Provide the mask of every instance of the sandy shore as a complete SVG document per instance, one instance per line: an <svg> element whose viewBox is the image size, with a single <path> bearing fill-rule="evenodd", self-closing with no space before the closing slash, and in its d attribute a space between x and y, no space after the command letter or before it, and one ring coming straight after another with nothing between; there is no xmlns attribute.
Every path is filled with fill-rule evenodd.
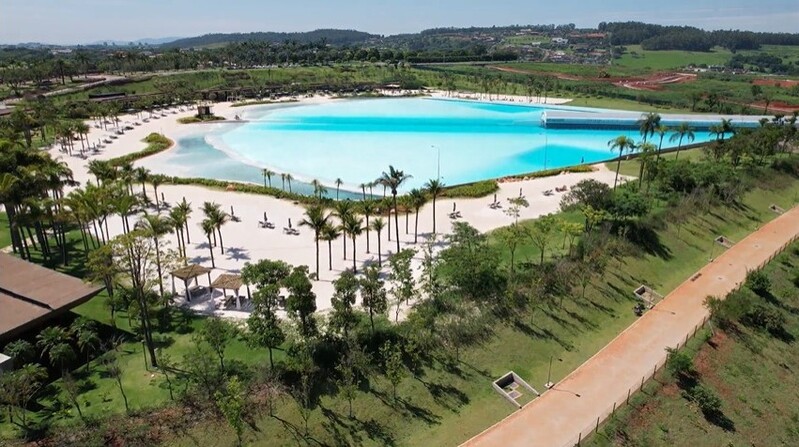
<svg viewBox="0 0 799 447"><path fill-rule="evenodd" d="M307 228L299 227L300 236L285 235L283 229L290 219L295 229L303 217L304 207L266 196L214 190L199 186L161 185L158 190L169 204L175 204L184 198L191 203L194 210L189 223L191 243L187 249L189 262L210 266L210 252L199 225L203 218L200 208L205 201L220 203L228 213L232 210L238 221L229 223L222 228L225 251L223 255L217 247L214 252L216 267L211 278L227 272L238 272L247 263L267 258L279 259L294 265L307 265L314 271L315 247L313 233ZM181 125L176 119L194 114L194 108L180 112L167 112L165 117L145 123L138 117L129 115L119 117L121 123L142 122L97 153L90 155L85 159L60 153L56 147L50 150L54 157L64 159L73 171L75 179L82 184L95 178L88 173L87 164L92 159L109 159L144 149L142 139L152 132L162 133L174 140L188 132L194 132L197 125ZM563 186L570 187L589 177L612 185L615 174L601 166L593 173L567 173L551 177L500 184L497 199L507 205L507 199L524 194L530 203L529 207L521 210L520 219L530 219L558 211L562 192L545 197L544 192ZM486 232L512 223L512 219L501 210L489 208L493 196L479 199L440 199L436 206L437 232L443 235L451 231L452 222L449 216L454 204L463 217L458 220L468 222L480 231ZM328 250L326 242L320 245L320 279L314 282L314 291L317 295L317 306L320 311L329 309L333 287L332 282L344 269L352 268L352 241L348 241L347 261L343 257L342 241L338 239L332 246L332 269L328 269ZM413 216L410 216L409 233L405 232L405 215L400 216L400 248L418 248L432 233L432 207L429 203L419 213L419 245L413 245ZM359 272L367 264L377 262L377 235L370 233L368 254L366 233L356 239L356 258ZM192 309L237 318L247 317L246 312L216 309L216 303L223 299L218 296L213 299L192 303ZM230 102L213 105L213 113L229 118L246 113L246 108L232 108ZM396 245L384 230L381 241L383 260L396 251ZM88 140L94 143L105 138L110 132L96 127L94 122L88 121L92 128ZM122 232L121 217L113 216L108 223L112 236ZM265 211L277 228L271 230L259 227ZM330 98L315 97L300 99L304 103L326 101ZM167 246L172 250L176 247L175 236L169 234ZM171 280L165 277L165 288L171 290ZM176 292L182 293L182 283L178 280ZM148 194L152 200L154 191L148 186ZM200 285L206 285L207 278L200 278ZM417 255L416 263L418 268L421 256Z"/></svg>

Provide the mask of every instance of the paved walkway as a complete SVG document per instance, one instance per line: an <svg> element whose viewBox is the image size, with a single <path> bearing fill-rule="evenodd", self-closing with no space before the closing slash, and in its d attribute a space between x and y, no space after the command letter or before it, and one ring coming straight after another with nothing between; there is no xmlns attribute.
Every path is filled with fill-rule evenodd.
<svg viewBox="0 0 799 447"><path fill-rule="evenodd" d="M792 241L799 237L799 207L794 207L729 249L682 284L601 350L547 392L529 404L465 443L464 446L532 446L561 447L572 446L591 433L598 423L609 415L615 404L620 406L625 402L629 390L637 391L643 377L650 378L655 368L663 365L666 357L665 348L684 343L687 336L703 323L708 314L703 302L707 295L725 296L744 281L747 271L762 266Z"/></svg>

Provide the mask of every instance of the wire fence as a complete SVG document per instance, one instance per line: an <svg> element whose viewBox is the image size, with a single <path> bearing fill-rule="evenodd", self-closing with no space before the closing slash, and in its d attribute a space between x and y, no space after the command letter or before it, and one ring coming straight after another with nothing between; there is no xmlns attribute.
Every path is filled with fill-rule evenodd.
<svg viewBox="0 0 799 447"><path fill-rule="evenodd" d="M600 412L596 419L582 429L574 439L567 444L569 446L579 446L590 436L598 433L601 424L608 419L614 417L616 412L625 405L629 405L631 397L637 392L642 391L647 382L655 377L661 369L665 366L668 353L664 349L664 354L660 360L658 360L650 372L641 377L640 383L637 382L624 393L616 398L612 405ZM797 233L787 242L781 246L773 253L769 256L767 260L758 265L756 269L761 269L781 254L799 239L799 233ZM681 349L703 328L709 323L710 315L707 315L700 324L696 325L690 333L673 348L677 349ZM744 285L745 281L741 281L734 286L733 291L737 291Z"/></svg>

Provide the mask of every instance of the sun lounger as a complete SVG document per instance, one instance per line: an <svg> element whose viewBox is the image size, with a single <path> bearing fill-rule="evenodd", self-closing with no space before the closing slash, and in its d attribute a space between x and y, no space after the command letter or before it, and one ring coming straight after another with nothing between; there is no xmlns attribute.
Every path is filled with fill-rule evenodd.
<svg viewBox="0 0 799 447"><path fill-rule="evenodd" d="M547 190L543 192L543 195L548 196L552 196L554 194L552 190Z"/></svg>

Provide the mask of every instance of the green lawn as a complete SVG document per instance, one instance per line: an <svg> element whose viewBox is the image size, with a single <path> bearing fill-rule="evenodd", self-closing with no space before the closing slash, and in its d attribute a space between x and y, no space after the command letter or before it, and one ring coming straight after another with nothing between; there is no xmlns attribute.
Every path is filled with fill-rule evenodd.
<svg viewBox="0 0 799 447"><path fill-rule="evenodd" d="M573 97L575 98L565 104L570 106L600 108L646 112L676 113L681 112L690 112L690 108L671 107L662 105L656 106L632 100L594 96L572 95L567 94L561 94L567 97Z"/></svg>
<svg viewBox="0 0 799 447"><path fill-rule="evenodd" d="M799 445L799 411L795 405L799 395L799 353L792 338L799 333L799 280L799 243L794 245L764 268L772 284L772 298L754 298L768 307L781 313L786 319L787 337L776 337L739 324L736 331L716 331L706 344L701 336L689 349L702 382L715 391L722 400L723 418L707 419L695 404L684 398L678 384L664 373L660 374L658 381L649 385L645 394L640 395L630 407L625 408L595 436L586 445L601 447L641 445L652 446L755 446Z"/></svg>
<svg viewBox="0 0 799 447"><path fill-rule="evenodd" d="M518 324L498 325L493 337L483 345L464 350L455 370L433 361L419 376L404 380L397 389L401 404L394 403L390 396L390 386L384 377L376 374L371 377L369 392L359 393L355 403L355 419L347 418L346 401L336 396L323 395L310 420L310 436L325 444L404 445L455 445L467 439L512 412L513 408L493 391L490 382L511 369L539 388L546 380L550 356L554 358L552 378L563 377L596 352L634 320L630 290L644 281L663 294L672 289L706 262L710 238L719 233L737 240L774 215L762 205L773 203L788 208L799 190L799 181L778 178L780 189L756 190L746 195L743 210L704 214L683 225L679 238L674 227L659 231L652 252L611 262L605 276L589 286L585 299L566 299L562 305L537 310L533 315L521 315ZM157 406L169 400L163 374L145 370L141 344L128 333L127 314L120 312L116 324L130 339L120 346L120 362L123 368L123 380L133 409ZM124 411L119 390L100 368L94 367L91 375L76 371L87 386L79 399L87 415L105 415ZM170 326L161 328L162 349L178 361L193 346L192 333L203 318L180 316ZM170 445L230 445L234 436L222 422L206 422L190 430L189 436L170 441ZM293 436L278 419L263 417L257 421L258 432L247 431L246 438L251 445L291 445L295 443ZM227 351L226 359L252 365L266 362L266 350L254 350L237 340ZM100 295L74 311L107 324L110 314L105 305L106 295ZM277 406L277 416L295 426L303 425L296 404L288 397ZM517 259L535 262L539 253L528 243L519 248ZM75 410L56 412L53 424L71 423L76 419ZM64 270L75 275L82 274L82 261L76 257L74 262ZM14 433L8 423L0 423L0 434L7 437ZM553 251L563 250L560 236L553 241ZM565 214L565 220L580 221L579 214ZM51 406L55 399L45 399L41 404ZM73 253L77 253L78 244L74 243ZM283 353L277 352L277 360L282 359ZM76 233L69 238L76 242Z"/></svg>
<svg viewBox="0 0 799 447"><path fill-rule="evenodd" d="M661 159L666 160L683 159L693 161L699 161L704 160L706 156L701 148L693 148L695 149L681 150L678 154L675 152L664 153L661 157ZM632 159L628 160L622 160L619 171L620 175L632 176L637 178L640 172L640 162L636 159ZM604 164L609 170L616 171L617 167L617 162L608 162ZM668 135L663 139L665 140L670 137Z"/></svg>
<svg viewBox="0 0 799 447"><path fill-rule="evenodd" d="M785 189L759 190L745 195L745 210L702 214L683 226L678 237L673 226L658 233L659 249L650 253L613 262L604 278L590 286L585 301L578 299L566 300L561 308L555 307L524 316L521 326L508 325L496 327L494 337L482 346L463 351L459 371L447 371L435 362L420 378L406 379L397 391L404 403L397 409L385 395L391 391L385 379L380 376L370 380L371 392L359 394L355 402L355 418L351 420L346 417L346 402L336 397L323 396L310 421L310 435L321 443L379 445L456 445L474 435L514 410L490 388L491 381L509 370L515 371L536 387L546 382L550 355L554 357L553 378L563 377L592 355L634 320L629 290L644 282L665 294L701 267L707 260L711 236L725 233L734 239L750 233L758 224L774 217L762 204L774 202L789 207L799 187L799 182L791 180ZM211 424L197 427L188 436L175 441L177 446L226 445L233 440L231 432L224 426ZM265 418L258 421L258 433L248 433L245 438L253 445L292 445L293 439L276 419ZM277 410L280 418L300 427L301 423L294 402L287 402ZM529 246L520 248L530 258L536 258L535 249ZM448 391L440 393L443 385Z"/></svg>
<svg viewBox="0 0 799 447"><path fill-rule="evenodd" d="M650 51L644 50L638 45L627 45L627 50L619 59L615 59L613 63L632 69L655 70L667 70L681 68L691 64L697 65L701 64L710 65L723 65L727 63L733 54L725 49L718 47L714 48L709 52L697 52L673 50L668 50Z"/></svg>
<svg viewBox="0 0 799 447"><path fill-rule="evenodd" d="M9 223L7 214L4 212L0 212L0 249L11 245L11 240Z"/></svg>

